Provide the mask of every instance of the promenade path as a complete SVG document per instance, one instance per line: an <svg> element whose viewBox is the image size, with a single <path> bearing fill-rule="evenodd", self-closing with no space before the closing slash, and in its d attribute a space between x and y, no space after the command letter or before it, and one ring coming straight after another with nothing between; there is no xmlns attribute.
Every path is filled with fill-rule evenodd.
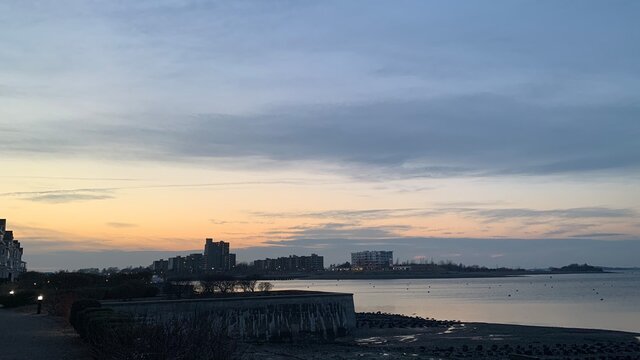
<svg viewBox="0 0 640 360"><path fill-rule="evenodd" d="M0 308L0 359L8 360L88 360L92 358L88 349L70 327L62 324L60 320L46 315L36 315L35 311L27 312L21 312Z"/></svg>

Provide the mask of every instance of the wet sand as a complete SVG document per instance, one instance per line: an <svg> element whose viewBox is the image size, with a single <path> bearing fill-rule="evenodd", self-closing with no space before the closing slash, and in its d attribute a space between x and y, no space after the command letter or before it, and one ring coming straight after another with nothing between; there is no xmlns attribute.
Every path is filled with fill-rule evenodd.
<svg viewBox="0 0 640 360"><path fill-rule="evenodd" d="M464 323L385 314L358 314L358 328L352 337L341 339L336 344L311 344L301 345L281 344L247 345L243 359L281 360L288 359L337 359L436 359L586 359L606 359L635 360L640 359L640 334L601 330L561 328L478 323Z"/></svg>

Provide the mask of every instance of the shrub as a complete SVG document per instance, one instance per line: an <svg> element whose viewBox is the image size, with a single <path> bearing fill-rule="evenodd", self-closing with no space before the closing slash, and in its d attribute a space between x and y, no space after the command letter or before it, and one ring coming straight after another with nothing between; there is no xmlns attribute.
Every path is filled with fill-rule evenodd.
<svg viewBox="0 0 640 360"><path fill-rule="evenodd" d="M99 301L91 299L82 299L74 302L71 307L70 312L69 319L69 323L75 328L76 324L78 320L78 313L83 310L90 308L100 308L101 304Z"/></svg>
<svg viewBox="0 0 640 360"><path fill-rule="evenodd" d="M61 271L54 274L50 275L47 281L49 285L57 289L77 289L79 288L93 286L100 283L101 278L99 275L74 272Z"/></svg>
<svg viewBox="0 0 640 360"><path fill-rule="evenodd" d="M142 280L132 280L123 283L112 288L107 291L104 296L105 299L129 299L136 298L151 297L156 296L159 291L157 287L150 285L146 283Z"/></svg>
<svg viewBox="0 0 640 360"><path fill-rule="evenodd" d="M108 313L112 313L114 309L104 308L89 308L82 310L77 313L74 328L79 334L83 339L86 335L86 331L88 323L92 318L99 316L103 316Z"/></svg>
<svg viewBox="0 0 640 360"><path fill-rule="evenodd" d="M72 290L54 290L46 292L45 297L45 303L46 309L48 313L53 315L68 318L72 304L77 300L77 294Z"/></svg>
<svg viewBox="0 0 640 360"><path fill-rule="evenodd" d="M7 308L11 308L23 306L28 305L35 303L37 295L35 291L27 290L22 291L17 291L12 295L8 295L0 296L0 304Z"/></svg>
<svg viewBox="0 0 640 360"><path fill-rule="evenodd" d="M164 286L164 293L168 295L173 298L180 298L189 297L193 296L195 289L194 285L188 281L167 281Z"/></svg>
<svg viewBox="0 0 640 360"><path fill-rule="evenodd" d="M94 312L85 319L84 332L84 338L91 344L95 346L99 346L104 343L109 336L126 336L121 340L130 341L127 337L127 330L134 325L134 320L129 314L110 311L106 312Z"/></svg>

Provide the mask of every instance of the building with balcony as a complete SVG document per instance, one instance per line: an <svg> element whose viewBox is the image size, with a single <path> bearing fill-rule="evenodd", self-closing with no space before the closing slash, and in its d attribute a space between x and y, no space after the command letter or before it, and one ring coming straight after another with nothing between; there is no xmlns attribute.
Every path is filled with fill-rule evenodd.
<svg viewBox="0 0 640 360"><path fill-rule="evenodd" d="M361 252L357 252L351 253L351 262L352 270L383 270L391 268L393 265L393 251L363 251Z"/></svg>
<svg viewBox="0 0 640 360"><path fill-rule="evenodd" d="M23 249L19 241L15 240L12 231L6 229L6 219L0 219L0 281L14 281L18 276L26 271L26 263L22 261Z"/></svg>

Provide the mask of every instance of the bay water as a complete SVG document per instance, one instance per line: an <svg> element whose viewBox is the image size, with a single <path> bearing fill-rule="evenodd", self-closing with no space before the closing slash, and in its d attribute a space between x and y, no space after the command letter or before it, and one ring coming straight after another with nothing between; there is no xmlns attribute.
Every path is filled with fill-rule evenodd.
<svg viewBox="0 0 640 360"><path fill-rule="evenodd" d="M276 290L294 289L353 293L356 312L382 312L460 321L604 329L640 332L640 271L621 271L613 273L596 273L549 275L537 275L514 277L455 279L349 280L291 280L274 282Z"/></svg>

